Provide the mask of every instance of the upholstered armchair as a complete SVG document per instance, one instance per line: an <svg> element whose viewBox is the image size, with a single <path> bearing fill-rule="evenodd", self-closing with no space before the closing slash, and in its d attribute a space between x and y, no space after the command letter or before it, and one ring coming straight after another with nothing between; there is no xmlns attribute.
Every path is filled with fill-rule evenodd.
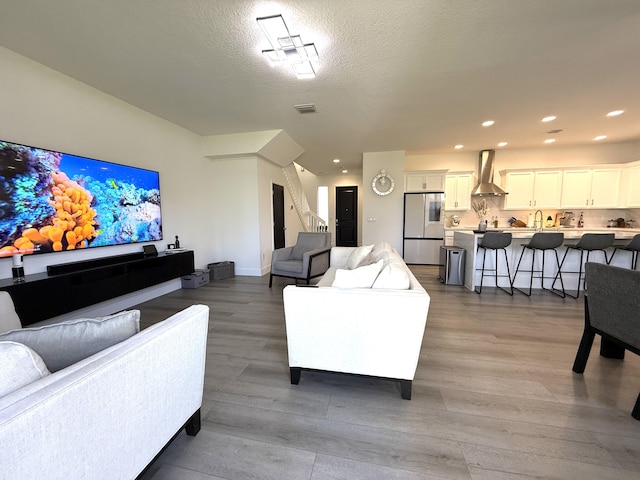
<svg viewBox="0 0 640 480"><path fill-rule="evenodd" d="M275 250L272 254L269 287L271 287L273 277L277 276L293 278L305 280L308 285L311 278L317 277L323 275L329 267L330 261L331 239L331 233L325 232L299 232L296 245Z"/></svg>
<svg viewBox="0 0 640 480"><path fill-rule="evenodd" d="M601 336L600 355L609 358L623 359L626 349L640 356L640 271L623 268L597 263L588 262L586 266L585 325L581 341L574 362L573 371L580 374L584 372L591 348L596 334ZM632 415L635 419L640 420L640 394L632 411Z"/></svg>

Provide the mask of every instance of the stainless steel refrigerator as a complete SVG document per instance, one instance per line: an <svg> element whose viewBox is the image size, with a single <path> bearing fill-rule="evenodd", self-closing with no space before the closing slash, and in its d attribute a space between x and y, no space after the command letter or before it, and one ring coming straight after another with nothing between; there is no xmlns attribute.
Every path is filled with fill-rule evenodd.
<svg viewBox="0 0 640 480"><path fill-rule="evenodd" d="M444 197L444 192L422 192L418 193L404 193L403 257L407 264L427 264L440 265L440 247L444 245L444 226L442 216Z"/></svg>

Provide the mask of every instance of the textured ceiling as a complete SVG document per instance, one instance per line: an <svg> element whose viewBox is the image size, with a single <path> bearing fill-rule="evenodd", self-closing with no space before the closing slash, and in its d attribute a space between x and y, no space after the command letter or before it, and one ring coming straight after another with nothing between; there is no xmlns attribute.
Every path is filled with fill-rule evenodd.
<svg viewBox="0 0 640 480"><path fill-rule="evenodd" d="M332 159L339 157L346 168L359 171L363 152L401 150L413 153L451 153L455 144L464 144L464 151L495 147L498 142L507 140L509 149L541 147L549 129L564 129L550 148L591 143L594 135L608 135L607 142L640 140L640 4L639 0L286 0L279 2L221 0L3 0L0 15L0 45L32 59L201 135L283 129L306 150L297 162L316 173L336 173ZM305 42L315 42L319 53L314 80L299 80L287 69L270 66L259 51L269 46L256 22L255 17L282 13L292 34L300 34ZM317 114L299 114L292 105L314 102ZM606 112L622 107L626 114L606 119ZM545 125L539 120L546 115L558 115L557 121ZM486 119L496 120L488 129L479 125Z"/></svg>

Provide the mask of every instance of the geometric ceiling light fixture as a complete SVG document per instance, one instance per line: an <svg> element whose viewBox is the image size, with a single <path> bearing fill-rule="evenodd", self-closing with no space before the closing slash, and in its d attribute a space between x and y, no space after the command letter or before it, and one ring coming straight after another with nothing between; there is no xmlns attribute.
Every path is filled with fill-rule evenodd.
<svg viewBox="0 0 640 480"><path fill-rule="evenodd" d="M303 43L300 35L291 35L285 22L281 14L271 16L257 18L257 21L273 48L261 52L274 64L281 64L290 66L298 78L302 79L315 77L315 72L310 61L319 57L314 43Z"/></svg>

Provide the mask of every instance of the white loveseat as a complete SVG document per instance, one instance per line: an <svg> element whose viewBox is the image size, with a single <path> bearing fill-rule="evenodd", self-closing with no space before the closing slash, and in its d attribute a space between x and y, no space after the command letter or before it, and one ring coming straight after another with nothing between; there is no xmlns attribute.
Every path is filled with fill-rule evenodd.
<svg viewBox="0 0 640 480"><path fill-rule="evenodd" d="M0 397L0 477L5 480L53 479L134 479L147 467L173 437L185 426L187 434L195 435L200 427L200 410L202 402L209 307L195 305L143 330L121 342ZM14 346L23 344L9 341Z"/></svg>
<svg viewBox="0 0 640 480"><path fill-rule="evenodd" d="M387 243L376 244L363 263L370 265L354 268L352 255L357 247L332 247L331 252L331 266L316 286L291 285L284 288L283 295L291 384L299 383L302 368L365 375L400 380L402 398L409 399L422 343L431 298L395 250ZM349 288L348 282L336 282L343 287L334 286L337 278L349 276L361 268L368 268L382 260L381 270L377 275L372 287Z"/></svg>

